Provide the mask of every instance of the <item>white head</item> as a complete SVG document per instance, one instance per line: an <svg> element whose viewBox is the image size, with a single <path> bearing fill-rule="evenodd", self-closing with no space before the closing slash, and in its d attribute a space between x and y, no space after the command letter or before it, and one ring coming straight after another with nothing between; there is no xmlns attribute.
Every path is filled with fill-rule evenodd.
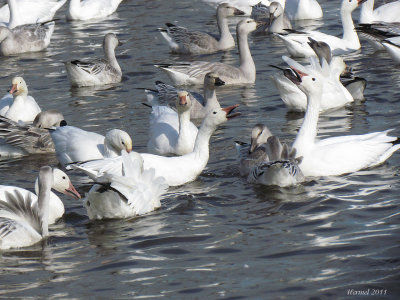
<svg viewBox="0 0 400 300"><path fill-rule="evenodd" d="M303 72L292 67L292 69L287 69L284 71L284 75L295 84L296 84L299 89L304 92L307 96L312 95L322 95L323 81L319 76L314 75L310 75Z"/></svg>
<svg viewBox="0 0 400 300"><path fill-rule="evenodd" d="M184 91L180 91L177 93L178 95L176 102L176 107L178 111L178 113L188 111L191 109L192 103L189 95L188 92Z"/></svg>
<svg viewBox="0 0 400 300"><path fill-rule="evenodd" d="M249 151L249 153L251 153L257 148L261 145L267 142L268 138L273 135L272 134L266 125L262 124L257 124L253 127L251 135L251 143Z"/></svg>
<svg viewBox="0 0 400 300"><path fill-rule="evenodd" d="M341 10L344 11L348 11L352 12L353 11L360 5L367 0L342 0Z"/></svg>
<svg viewBox="0 0 400 300"><path fill-rule="evenodd" d="M235 117L240 115L240 113L232 113L234 109L238 107L240 105L238 104L224 108L218 107L212 109L212 110L208 111L203 121L206 125L214 129L219 125Z"/></svg>
<svg viewBox="0 0 400 300"><path fill-rule="evenodd" d="M28 93L28 89L26 83L22 77L14 77L12 80L12 84L11 88L9 92L11 94L15 97L16 96L23 95L27 95Z"/></svg>
<svg viewBox="0 0 400 300"><path fill-rule="evenodd" d="M117 36L113 33L107 33L104 38L103 44L103 48L110 48L114 49L118 46L122 45L122 43L118 40Z"/></svg>
<svg viewBox="0 0 400 300"><path fill-rule="evenodd" d="M269 20L270 24L271 24L273 20L277 18L281 15L283 14L284 10L280 3L278 2L272 2L269 7Z"/></svg>
<svg viewBox="0 0 400 300"><path fill-rule="evenodd" d="M257 22L252 19L248 18L245 19L240 21L237 25L237 33L241 35L246 35L251 32L257 29Z"/></svg>
<svg viewBox="0 0 400 300"><path fill-rule="evenodd" d="M46 110L48 111L43 111L38 114L35 118L33 122L33 126L39 128L50 128L54 126L56 127L60 126L61 121L63 121L64 117L61 113L56 110Z"/></svg>
<svg viewBox="0 0 400 300"><path fill-rule="evenodd" d="M226 17L238 15L243 15L246 14L242 11L232 6L227 3L221 3L217 8L217 16Z"/></svg>
<svg viewBox="0 0 400 300"><path fill-rule="evenodd" d="M105 145L106 151L110 151L110 150L114 152L118 155L120 155L122 150L124 150L128 152L128 153L132 151L132 142L131 138L127 132L118 129L114 129L112 130L111 130L106 134L104 143Z"/></svg>

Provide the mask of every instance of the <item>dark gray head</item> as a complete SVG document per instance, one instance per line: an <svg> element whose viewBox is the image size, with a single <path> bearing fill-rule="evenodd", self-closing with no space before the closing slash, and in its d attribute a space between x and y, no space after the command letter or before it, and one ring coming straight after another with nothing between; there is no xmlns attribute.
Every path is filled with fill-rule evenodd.
<svg viewBox="0 0 400 300"><path fill-rule="evenodd" d="M244 12L238 9L227 3L221 3L217 8L217 16L227 17L231 16L242 15L246 14Z"/></svg>
<svg viewBox="0 0 400 300"><path fill-rule="evenodd" d="M323 59L324 59L330 64L332 59L332 55L330 47L327 43L321 41L317 41L309 37L309 41L308 43L309 45L313 50L317 56L319 60L321 67L322 65Z"/></svg>

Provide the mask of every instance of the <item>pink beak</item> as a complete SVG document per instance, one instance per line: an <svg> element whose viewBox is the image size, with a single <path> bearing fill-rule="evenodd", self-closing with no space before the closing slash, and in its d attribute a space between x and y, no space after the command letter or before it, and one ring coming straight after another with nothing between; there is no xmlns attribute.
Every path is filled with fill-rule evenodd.
<svg viewBox="0 0 400 300"><path fill-rule="evenodd" d="M81 199L81 195L77 192L75 188L72 184L73 183L70 183L69 188L64 191L64 194L70 196L71 196L76 199L78 200Z"/></svg>
<svg viewBox="0 0 400 300"><path fill-rule="evenodd" d="M12 86L9 92L11 94L13 94L18 91L17 84L12 84Z"/></svg>

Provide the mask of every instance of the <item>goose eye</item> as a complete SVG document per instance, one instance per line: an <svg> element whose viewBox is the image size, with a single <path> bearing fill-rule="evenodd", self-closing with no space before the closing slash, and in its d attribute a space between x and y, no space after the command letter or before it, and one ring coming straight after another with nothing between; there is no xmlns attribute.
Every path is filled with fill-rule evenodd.
<svg viewBox="0 0 400 300"><path fill-rule="evenodd" d="M126 145L125 144L122 140L122 143L121 141L122 145Z"/></svg>
<svg viewBox="0 0 400 300"><path fill-rule="evenodd" d="M213 112L213 114L217 114L217 112Z"/></svg>
<svg viewBox="0 0 400 300"><path fill-rule="evenodd" d="M61 178L65 180L67 178L64 176Z"/></svg>
<svg viewBox="0 0 400 300"><path fill-rule="evenodd" d="M316 81L316 79L314 78L311 79L314 81Z"/></svg>

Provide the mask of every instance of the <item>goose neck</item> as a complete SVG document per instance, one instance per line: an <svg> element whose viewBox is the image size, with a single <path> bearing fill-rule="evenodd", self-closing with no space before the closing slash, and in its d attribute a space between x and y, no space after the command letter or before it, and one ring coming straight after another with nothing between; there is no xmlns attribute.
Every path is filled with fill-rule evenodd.
<svg viewBox="0 0 400 300"><path fill-rule="evenodd" d="M111 44L106 43L104 46L104 52L106 60L110 63L113 68L115 69L120 73L122 73L122 71L117 61L115 54L115 48L110 45Z"/></svg>
<svg viewBox="0 0 400 300"><path fill-rule="evenodd" d="M19 11L18 6L16 2L16 0L7 0L10 12L9 24L8 27L12 29L13 28L19 25Z"/></svg>
<svg viewBox="0 0 400 300"><path fill-rule="evenodd" d="M39 214L41 221L41 231L43 237L47 236L48 234L49 212L49 205L51 189L52 184L51 179L52 178L46 177L41 178L39 175L38 186L38 204Z"/></svg>
<svg viewBox="0 0 400 300"><path fill-rule="evenodd" d="M219 14L217 14L217 21L218 27L220 34L220 38L218 42L219 45L223 48L229 47L230 45L234 46L234 40L232 35L229 29L227 18Z"/></svg>
<svg viewBox="0 0 400 300"><path fill-rule="evenodd" d="M194 152L196 157L200 160L205 161L207 162L209 158L209 142L212 135L216 128L216 127L210 125L207 121L207 116L203 121L201 125L196 138L193 152Z"/></svg>
<svg viewBox="0 0 400 300"><path fill-rule="evenodd" d="M249 80L250 81L254 82L255 80L255 76L256 70L254 62L249 48L248 41L248 33L244 33L240 34L238 31L237 35L237 39L239 51L240 61L240 67L239 67Z"/></svg>
<svg viewBox="0 0 400 300"><path fill-rule="evenodd" d="M211 88L211 87L206 86L204 90L204 95L205 105L206 111L215 107L218 102L216 95L216 91L214 87Z"/></svg>
<svg viewBox="0 0 400 300"><path fill-rule="evenodd" d="M352 11L341 8L341 17L343 28L343 40L345 40L350 43L352 48L358 49L360 46L360 44L357 33L355 29L354 23L352 17Z"/></svg>
<svg viewBox="0 0 400 300"><path fill-rule="evenodd" d="M179 145L190 138L190 108L189 110L179 113L179 133L177 141L177 145L179 148Z"/></svg>
<svg viewBox="0 0 400 300"><path fill-rule="evenodd" d="M374 21L373 14L374 0L367 0L366 2L362 3L360 13L360 18L359 22L362 23L371 23Z"/></svg>

